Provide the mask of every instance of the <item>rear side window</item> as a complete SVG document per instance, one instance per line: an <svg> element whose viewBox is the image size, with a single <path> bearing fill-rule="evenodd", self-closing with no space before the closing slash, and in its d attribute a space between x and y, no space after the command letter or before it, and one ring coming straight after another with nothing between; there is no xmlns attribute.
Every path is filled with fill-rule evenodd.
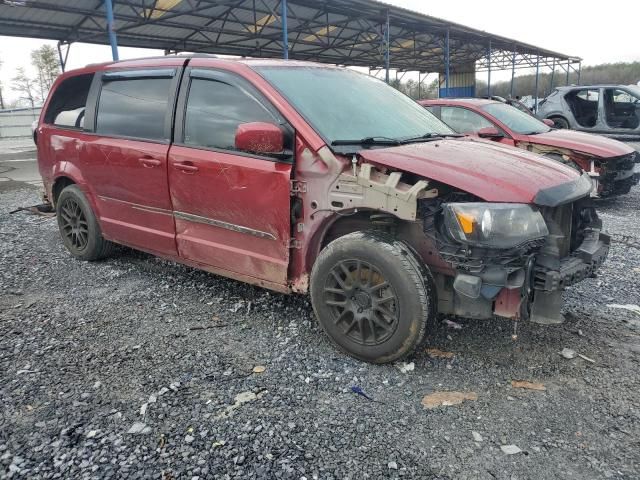
<svg viewBox="0 0 640 480"><path fill-rule="evenodd" d="M87 99L94 73L75 76L68 78L61 82L53 93L44 117L44 123L69 128L76 128L80 129L84 127L84 116Z"/></svg>
<svg viewBox="0 0 640 480"><path fill-rule="evenodd" d="M277 124L279 122L253 94L237 86L220 81L208 79L193 78L189 89L184 126L184 144L192 146L230 150L235 150L235 135L237 127L241 124L252 122L265 122Z"/></svg>
<svg viewBox="0 0 640 480"><path fill-rule="evenodd" d="M96 132L105 135L121 136L152 140L163 140L165 136L165 119L168 112L168 107L172 78L130 78L104 81L100 94L97 111Z"/></svg>

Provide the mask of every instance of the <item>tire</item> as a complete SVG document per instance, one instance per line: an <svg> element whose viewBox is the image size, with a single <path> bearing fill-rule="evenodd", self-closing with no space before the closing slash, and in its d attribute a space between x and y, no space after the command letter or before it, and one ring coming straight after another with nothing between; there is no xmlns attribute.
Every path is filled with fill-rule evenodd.
<svg viewBox="0 0 640 480"><path fill-rule="evenodd" d="M422 341L425 335L427 324L435 314L433 288L427 271L420 260L406 244L385 233L369 231L348 234L333 241L320 252L312 270L310 284L312 304L318 321L333 343L346 353L360 360L381 364L395 361L411 353Z"/></svg>
<svg viewBox="0 0 640 480"><path fill-rule="evenodd" d="M96 218L85 195L77 185L73 184L63 188L56 202L56 215L61 236L64 244L71 254L78 259L86 261L95 261L106 257L112 254L116 245L104 239Z"/></svg>
<svg viewBox="0 0 640 480"><path fill-rule="evenodd" d="M567 120L561 117L551 117L553 118L549 118L554 121L555 127L555 128L560 129L569 129L569 124Z"/></svg>

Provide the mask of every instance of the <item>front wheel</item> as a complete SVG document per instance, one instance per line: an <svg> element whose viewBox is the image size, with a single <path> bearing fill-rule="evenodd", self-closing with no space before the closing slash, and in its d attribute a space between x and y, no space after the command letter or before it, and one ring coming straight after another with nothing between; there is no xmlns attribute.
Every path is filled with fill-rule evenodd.
<svg viewBox="0 0 640 480"><path fill-rule="evenodd" d="M433 292L426 269L420 260L406 244L384 233L367 231L351 233L335 240L322 250L316 261L312 271L310 288L313 307L320 324L333 342L345 352L361 360L374 363L387 363L401 358L412 352L424 337L427 324L432 313Z"/></svg>

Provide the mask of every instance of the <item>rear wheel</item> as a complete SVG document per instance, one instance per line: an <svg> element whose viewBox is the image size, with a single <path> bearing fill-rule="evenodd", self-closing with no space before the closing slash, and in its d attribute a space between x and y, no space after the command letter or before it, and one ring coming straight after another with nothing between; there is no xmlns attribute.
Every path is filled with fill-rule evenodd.
<svg viewBox="0 0 640 480"><path fill-rule="evenodd" d="M560 129L568 129L569 125L567 120L561 117L552 117L551 120L553 120L555 128Z"/></svg>
<svg viewBox="0 0 640 480"><path fill-rule="evenodd" d="M432 309L433 296L425 267L407 245L386 234L378 232L355 232L334 240L321 252L314 266L311 277L311 294L313 307L320 324L333 342L347 353L361 360L376 363L392 362L409 354L423 339Z"/></svg>
<svg viewBox="0 0 640 480"><path fill-rule="evenodd" d="M90 261L101 259L111 254L115 245L103 238L96 218L85 195L77 185L68 185L60 194L56 203L56 210L58 225L63 242L72 255L78 259Z"/></svg>

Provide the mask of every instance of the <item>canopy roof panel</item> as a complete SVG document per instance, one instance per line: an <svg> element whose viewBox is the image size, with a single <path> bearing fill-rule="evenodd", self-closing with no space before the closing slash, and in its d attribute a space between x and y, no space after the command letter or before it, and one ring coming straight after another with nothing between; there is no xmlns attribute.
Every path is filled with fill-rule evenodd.
<svg viewBox="0 0 640 480"><path fill-rule="evenodd" d="M578 63L580 59L422 14L374 0L287 0L289 58L345 65L379 68L385 65L387 17L389 22L389 67L406 71L443 72L445 63L447 31L449 35L449 67L451 71L472 71L475 64L477 69L530 68L539 60L541 65ZM120 46L161 49L173 52L184 51L258 57L281 57L283 50L281 0L114 0L115 29ZM0 35L53 39L64 43L79 42L108 44L104 0L0 0Z"/></svg>

